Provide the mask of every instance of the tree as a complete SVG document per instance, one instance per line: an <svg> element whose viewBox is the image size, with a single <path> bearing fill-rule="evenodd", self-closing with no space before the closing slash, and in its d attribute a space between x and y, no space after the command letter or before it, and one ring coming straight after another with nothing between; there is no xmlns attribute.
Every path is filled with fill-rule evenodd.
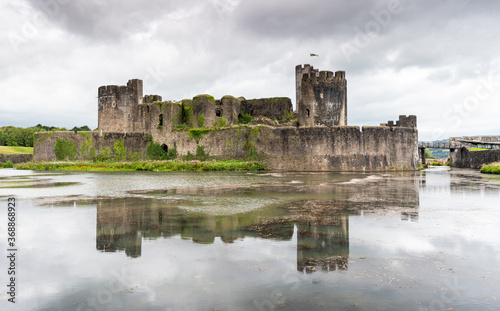
<svg viewBox="0 0 500 311"><path fill-rule="evenodd" d="M6 134L2 131L4 130L0 129L0 146L4 146L6 141Z"/></svg>
<svg viewBox="0 0 500 311"><path fill-rule="evenodd" d="M427 148L425 150L425 158L428 159L434 159L434 157L431 151Z"/></svg>

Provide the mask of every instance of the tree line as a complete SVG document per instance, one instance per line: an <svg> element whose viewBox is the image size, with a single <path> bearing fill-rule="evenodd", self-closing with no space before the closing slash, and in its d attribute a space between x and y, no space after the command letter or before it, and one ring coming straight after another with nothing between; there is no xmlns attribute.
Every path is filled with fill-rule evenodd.
<svg viewBox="0 0 500 311"><path fill-rule="evenodd" d="M34 139L34 134L41 131L68 131L68 129L51 126L47 126L39 124L33 127L23 128L19 127L9 126L0 127L0 146L14 146L29 147L33 147ZM86 125L79 127L76 126L69 130L70 131L78 132L79 131L93 131Z"/></svg>

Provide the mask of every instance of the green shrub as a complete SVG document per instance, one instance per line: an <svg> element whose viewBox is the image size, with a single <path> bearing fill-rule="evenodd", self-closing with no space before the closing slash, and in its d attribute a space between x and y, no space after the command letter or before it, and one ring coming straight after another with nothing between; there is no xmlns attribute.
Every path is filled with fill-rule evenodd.
<svg viewBox="0 0 500 311"><path fill-rule="evenodd" d="M192 139L196 140L197 144L201 138L202 139L204 135L210 132L210 129L202 128L193 128L188 131L188 136Z"/></svg>
<svg viewBox="0 0 500 311"><path fill-rule="evenodd" d="M148 145L146 152L146 159L155 160L171 160L177 158L178 154L176 148L169 148L167 153L159 143L151 142Z"/></svg>
<svg viewBox="0 0 500 311"><path fill-rule="evenodd" d="M84 160L94 160L95 156L95 149L92 145L92 137L87 138L85 141L80 147L80 158Z"/></svg>
<svg viewBox="0 0 500 311"><path fill-rule="evenodd" d="M170 148L167 153L167 155L166 159L168 160L172 160L177 158L178 154L177 149L175 148Z"/></svg>
<svg viewBox="0 0 500 311"><path fill-rule="evenodd" d="M197 146L196 152L196 156L198 160L203 161L205 161L209 159L209 153L204 151L204 146Z"/></svg>
<svg viewBox="0 0 500 311"><path fill-rule="evenodd" d="M487 165L483 165L480 171L481 173L492 174L500 174L500 162L496 162Z"/></svg>
<svg viewBox="0 0 500 311"><path fill-rule="evenodd" d="M69 160L74 160L77 150L76 143L58 138L54 147L54 153L55 151L56 158L58 161Z"/></svg>
<svg viewBox="0 0 500 311"><path fill-rule="evenodd" d="M99 151L99 152L96 157L96 160L99 161L109 161L111 158L111 149L110 147L106 147L105 149Z"/></svg>
<svg viewBox="0 0 500 311"><path fill-rule="evenodd" d="M10 161L8 161L5 163L0 163L0 168L12 168L14 167L13 162L9 160Z"/></svg>
<svg viewBox="0 0 500 311"><path fill-rule="evenodd" d="M249 114L241 114L238 116L238 120L239 124L246 124L250 123L253 119L253 117Z"/></svg>
<svg viewBox="0 0 500 311"><path fill-rule="evenodd" d="M294 114L293 112L287 113L286 110L283 114L283 115L281 119L280 123L287 123L294 119Z"/></svg>
<svg viewBox="0 0 500 311"><path fill-rule="evenodd" d="M166 153L163 149L159 143L151 142L148 145L146 152L146 159L156 160L160 160L166 157Z"/></svg>
<svg viewBox="0 0 500 311"><path fill-rule="evenodd" d="M201 161L205 161L209 159L209 153L204 150L204 146L197 146L196 153L195 155L191 154L188 150L188 154L182 158L184 159L182 160L188 161L197 160Z"/></svg>
<svg viewBox="0 0 500 311"><path fill-rule="evenodd" d="M124 145L124 141L122 137L121 139L115 142L113 146L113 151L114 159L118 161L122 161L126 159L126 155L127 149Z"/></svg>
<svg viewBox="0 0 500 311"><path fill-rule="evenodd" d="M213 126L216 127L226 127L227 123L227 121L226 117L222 116L217 119L218 120L214 122Z"/></svg>

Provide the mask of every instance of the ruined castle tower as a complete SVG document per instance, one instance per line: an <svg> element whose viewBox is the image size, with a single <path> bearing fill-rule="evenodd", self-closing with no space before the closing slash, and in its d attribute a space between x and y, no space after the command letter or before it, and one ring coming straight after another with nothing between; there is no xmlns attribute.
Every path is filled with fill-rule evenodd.
<svg viewBox="0 0 500 311"><path fill-rule="evenodd" d="M308 64L303 65L305 66L299 65L296 66L296 102L297 108L301 98L301 84L303 75L306 74L314 73L317 75L319 74L319 70Z"/></svg>
<svg viewBox="0 0 500 311"><path fill-rule="evenodd" d="M125 133L134 131L134 110L143 100L143 81L139 79L133 79L128 81L126 86L109 85L99 87L98 92L98 127L100 133L107 132L118 132Z"/></svg>
<svg viewBox="0 0 500 311"><path fill-rule="evenodd" d="M338 71L334 73L330 71L319 71L311 66L306 64L303 68L300 64L296 67L297 109L299 117L299 124L302 126L313 126L324 125L328 126L343 125L347 125L347 84L344 71Z"/></svg>

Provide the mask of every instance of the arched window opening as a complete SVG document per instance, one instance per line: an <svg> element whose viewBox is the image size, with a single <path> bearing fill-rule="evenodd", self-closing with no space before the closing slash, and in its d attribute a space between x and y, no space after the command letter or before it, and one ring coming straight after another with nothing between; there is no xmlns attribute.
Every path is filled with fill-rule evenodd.
<svg viewBox="0 0 500 311"><path fill-rule="evenodd" d="M223 116L222 115L222 111L218 110L216 112L216 116L219 117Z"/></svg>
<svg viewBox="0 0 500 311"><path fill-rule="evenodd" d="M306 109L307 113L307 117L310 117L310 110L308 109Z"/></svg>
<svg viewBox="0 0 500 311"><path fill-rule="evenodd" d="M162 148L165 152L166 153L168 153L168 146L166 144L162 144L161 146Z"/></svg>

